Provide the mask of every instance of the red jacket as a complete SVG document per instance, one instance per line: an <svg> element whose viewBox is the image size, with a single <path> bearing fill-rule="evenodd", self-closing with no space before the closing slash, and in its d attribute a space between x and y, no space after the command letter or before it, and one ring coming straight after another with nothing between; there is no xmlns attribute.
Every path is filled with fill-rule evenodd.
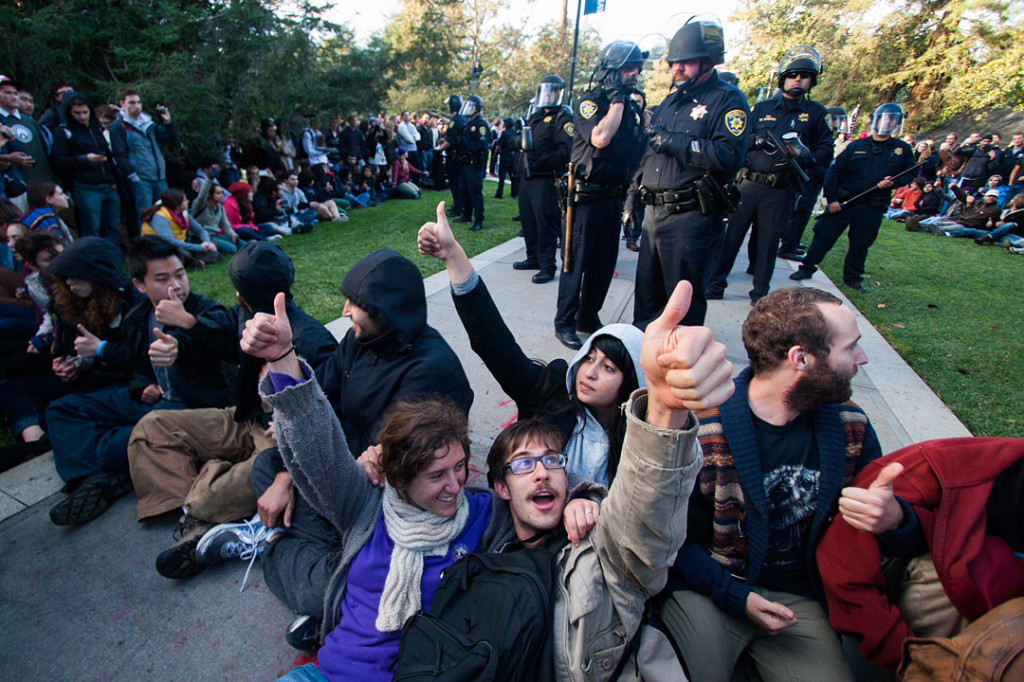
<svg viewBox="0 0 1024 682"><path fill-rule="evenodd" d="M913 507L933 557L936 570L948 597L962 615L973 621L1004 601L1024 595L1024 570L1005 541L985 533L988 500L995 477L1024 456L1024 438L961 438L928 441L896 451L865 466L851 485L867 488L886 464L901 462L905 470L894 482L894 492ZM871 663L894 666L900 661L902 641L913 634L896 606L886 599L880 551L873 535L852 528L838 513L817 548L817 560L829 608L829 622L834 630L863 638L859 649Z"/></svg>

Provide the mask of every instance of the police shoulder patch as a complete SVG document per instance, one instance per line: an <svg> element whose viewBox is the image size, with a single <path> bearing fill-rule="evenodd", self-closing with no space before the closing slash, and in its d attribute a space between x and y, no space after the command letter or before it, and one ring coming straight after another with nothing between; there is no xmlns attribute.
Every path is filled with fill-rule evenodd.
<svg viewBox="0 0 1024 682"><path fill-rule="evenodd" d="M480 126L478 129L479 133L481 137L485 137L487 134L487 130L485 126Z"/></svg>
<svg viewBox="0 0 1024 682"><path fill-rule="evenodd" d="M725 116L724 121L727 128L731 134L738 137L745 132L747 116L745 112L739 109L735 109L728 112Z"/></svg>
<svg viewBox="0 0 1024 682"><path fill-rule="evenodd" d="M584 100L580 102L579 109L580 115L585 119L590 119L595 115L598 109L598 105L592 100Z"/></svg>
<svg viewBox="0 0 1024 682"><path fill-rule="evenodd" d="M563 125L563 129L569 137L574 137L575 130L574 125L571 121L567 122Z"/></svg>

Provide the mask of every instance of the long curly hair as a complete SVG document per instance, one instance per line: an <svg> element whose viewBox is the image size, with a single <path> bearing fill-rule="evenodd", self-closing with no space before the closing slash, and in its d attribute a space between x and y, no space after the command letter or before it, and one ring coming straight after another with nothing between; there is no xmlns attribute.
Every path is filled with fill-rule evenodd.
<svg viewBox="0 0 1024 682"><path fill-rule="evenodd" d="M71 291L63 278L55 277L52 280L52 292L54 304L54 312L59 319L73 328L80 324L101 339L106 339L111 330L111 325L120 311L119 301L120 297L118 290L94 282L92 294L88 298L82 299Z"/></svg>

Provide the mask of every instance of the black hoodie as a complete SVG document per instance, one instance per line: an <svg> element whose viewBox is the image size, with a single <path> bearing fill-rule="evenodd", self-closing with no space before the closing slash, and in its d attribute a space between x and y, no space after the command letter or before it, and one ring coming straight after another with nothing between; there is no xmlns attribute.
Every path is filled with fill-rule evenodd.
<svg viewBox="0 0 1024 682"><path fill-rule="evenodd" d="M78 92L70 92L63 97L61 105L66 123L62 123L54 133L52 156L57 169L74 182L90 185L112 185L115 181L113 157L96 117L91 112L88 126L82 126L70 115L69 108L72 102L84 101L92 110L91 101L83 94ZM90 162L86 156L91 153L106 156L106 161L99 163Z"/></svg>
<svg viewBox="0 0 1024 682"><path fill-rule="evenodd" d="M352 330L348 331L334 355L316 371L318 381L335 409L346 435L350 450L356 457L376 441L381 419L388 407L398 399L419 395L447 395L467 414L473 402L473 393L457 356L438 332L426 323L427 314L425 292L421 273L412 262L393 250L379 250L358 261L345 276L341 289L343 294L368 314L387 331L381 336L366 342L357 341Z"/></svg>

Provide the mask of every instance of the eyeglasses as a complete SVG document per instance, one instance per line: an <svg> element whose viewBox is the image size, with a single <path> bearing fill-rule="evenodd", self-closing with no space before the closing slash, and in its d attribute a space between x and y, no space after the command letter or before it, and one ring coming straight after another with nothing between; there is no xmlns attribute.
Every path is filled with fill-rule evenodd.
<svg viewBox="0 0 1024 682"><path fill-rule="evenodd" d="M520 457L512 460L504 466L504 470L510 471L516 475L523 475L531 473L535 470L537 462L540 461L546 469L551 470L564 469L567 461L565 454L561 453L555 454L548 454L538 457Z"/></svg>
<svg viewBox="0 0 1024 682"><path fill-rule="evenodd" d="M790 72L785 74L785 78L802 78L800 79L809 78L813 78L814 74L812 72L804 71L798 71L796 72Z"/></svg>

